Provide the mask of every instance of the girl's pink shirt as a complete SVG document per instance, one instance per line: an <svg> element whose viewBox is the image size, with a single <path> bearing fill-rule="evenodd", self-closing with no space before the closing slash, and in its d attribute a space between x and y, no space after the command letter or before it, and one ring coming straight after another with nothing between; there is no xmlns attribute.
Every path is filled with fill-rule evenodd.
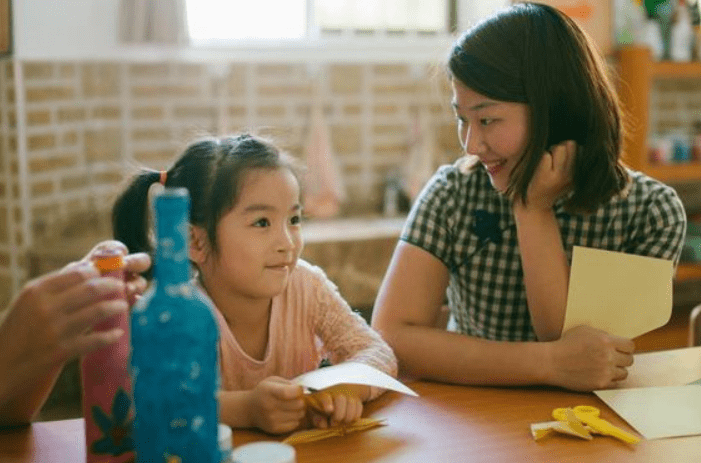
<svg viewBox="0 0 701 463"><path fill-rule="evenodd" d="M291 379L303 373L317 369L322 358L327 357L334 364L346 361L365 363L396 378L397 372L397 360L389 345L369 326L362 317L353 311L321 269L300 259L291 273L288 284L284 291L272 299L269 334L266 352L262 360L256 360L242 350L221 313L217 309L216 316L220 331L221 386L223 390L250 390L266 377L275 376ZM382 390L372 388L371 400L381 394Z"/></svg>

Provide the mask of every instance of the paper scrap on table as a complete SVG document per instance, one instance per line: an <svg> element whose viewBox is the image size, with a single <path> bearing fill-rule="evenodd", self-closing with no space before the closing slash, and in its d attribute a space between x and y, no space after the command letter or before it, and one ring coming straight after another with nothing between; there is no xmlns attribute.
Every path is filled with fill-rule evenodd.
<svg viewBox="0 0 701 463"><path fill-rule="evenodd" d="M296 383L308 388L320 390L339 384L358 384L377 387L392 390L413 396L418 396L418 394L394 378L381 371L368 365L355 362L344 362L337 365L321 368L301 375L293 380Z"/></svg>
<svg viewBox="0 0 701 463"><path fill-rule="evenodd" d="M575 246L573 252L566 310L563 332L577 325L588 325L625 338L634 338L654 329L661 327L669 321L672 311L672 296L673 262L668 260L597 249Z"/></svg>
<svg viewBox="0 0 701 463"><path fill-rule="evenodd" d="M645 387L637 388L594 391L597 396L648 440L653 439L697 435L701 434L701 385L685 385L679 386Z"/></svg>
<svg viewBox="0 0 701 463"><path fill-rule="evenodd" d="M333 437L342 436L348 434L367 430L388 424L385 419L361 418L355 422L347 425L340 425L324 429L314 429L297 431L282 441L291 445L313 442Z"/></svg>

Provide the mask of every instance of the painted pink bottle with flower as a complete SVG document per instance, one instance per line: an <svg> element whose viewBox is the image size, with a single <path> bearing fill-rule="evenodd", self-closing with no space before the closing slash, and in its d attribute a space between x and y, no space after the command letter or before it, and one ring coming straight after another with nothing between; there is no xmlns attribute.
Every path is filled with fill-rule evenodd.
<svg viewBox="0 0 701 463"><path fill-rule="evenodd" d="M128 367L130 345L129 340L129 314L123 313L109 318L95 325L93 329L98 332L121 327L124 333L118 341L81 357L82 406L85 423L86 463L118 463L133 462L135 457L132 428L134 414L131 383ZM94 263L103 276L124 279L122 254L117 250L103 250L97 254Z"/></svg>

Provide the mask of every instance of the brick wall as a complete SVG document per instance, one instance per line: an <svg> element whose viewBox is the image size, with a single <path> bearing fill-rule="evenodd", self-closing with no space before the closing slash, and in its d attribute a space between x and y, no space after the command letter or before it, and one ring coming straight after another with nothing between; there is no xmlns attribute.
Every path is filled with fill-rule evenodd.
<svg viewBox="0 0 701 463"><path fill-rule="evenodd" d="M76 62L18 62L8 59L0 62L1 85L0 118L2 122L0 212L0 289L0 303L7 301L12 289L12 275L16 285L27 280L26 250L33 246L42 246L62 229L62 239L86 231L85 217L91 214L105 215L126 178L141 164L158 170L167 167L188 141L199 135L235 132L250 129L276 140L278 144L302 160L311 102L318 97L322 103L336 154L348 189L348 200L342 211L346 216L380 211L382 186L387 172L405 165L414 114L421 107L430 112L439 147L439 163L451 161L460 153L449 103L449 89L443 73L432 66L419 67L399 64L328 64L312 69L303 64L288 63L274 64L139 62L84 61Z"/></svg>
<svg viewBox="0 0 701 463"><path fill-rule="evenodd" d="M5 306L11 296L12 288L16 285L20 277L12 270L19 269L22 264L19 260L23 234L16 230L16 225L21 219L21 210L18 206L19 194L17 152L17 136L15 118L14 78L12 66L10 61L0 61L0 304L0 309Z"/></svg>
<svg viewBox="0 0 701 463"><path fill-rule="evenodd" d="M43 246L60 232L69 240L91 227L97 229L95 238L109 235L103 219L124 181L140 164L157 169L166 168L187 142L198 135L237 132L248 128L275 139L279 145L302 159L311 101L320 97L329 126L333 146L348 188L348 200L343 209L344 216L380 211L382 185L387 172L405 165L414 113L419 109L429 111L439 147L439 163L449 162L460 153L450 108L450 91L440 67L403 64L350 64L332 63L311 67L295 63L273 64L79 61L73 62L0 60L0 290L0 307L4 307L14 288L27 279L26 251L33 246ZM653 89L650 123L652 132L687 129L701 109L701 83L687 80L660 81Z"/></svg>

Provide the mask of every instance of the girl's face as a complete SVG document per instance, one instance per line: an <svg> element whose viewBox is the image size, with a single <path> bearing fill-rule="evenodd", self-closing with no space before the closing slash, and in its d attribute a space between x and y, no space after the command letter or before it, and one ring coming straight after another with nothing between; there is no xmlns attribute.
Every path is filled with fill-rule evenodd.
<svg viewBox="0 0 701 463"><path fill-rule="evenodd" d="M269 169L259 168L247 172L243 177L242 187L236 206L222 217L217 225L218 253L209 252L197 263L207 287L249 298L270 298L280 293L284 288L302 250L300 189L296 178L288 168Z"/></svg>
<svg viewBox="0 0 701 463"><path fill-rule="evenodd" d="M474 91L455 79L452 80L453 96L452 104L457 119L459 139L465 153L476 156L485 167L490 177L492 185L500 192L506 191L511 171L524 152L528 141L528 108L527 104L492 100Z"/></svg>

